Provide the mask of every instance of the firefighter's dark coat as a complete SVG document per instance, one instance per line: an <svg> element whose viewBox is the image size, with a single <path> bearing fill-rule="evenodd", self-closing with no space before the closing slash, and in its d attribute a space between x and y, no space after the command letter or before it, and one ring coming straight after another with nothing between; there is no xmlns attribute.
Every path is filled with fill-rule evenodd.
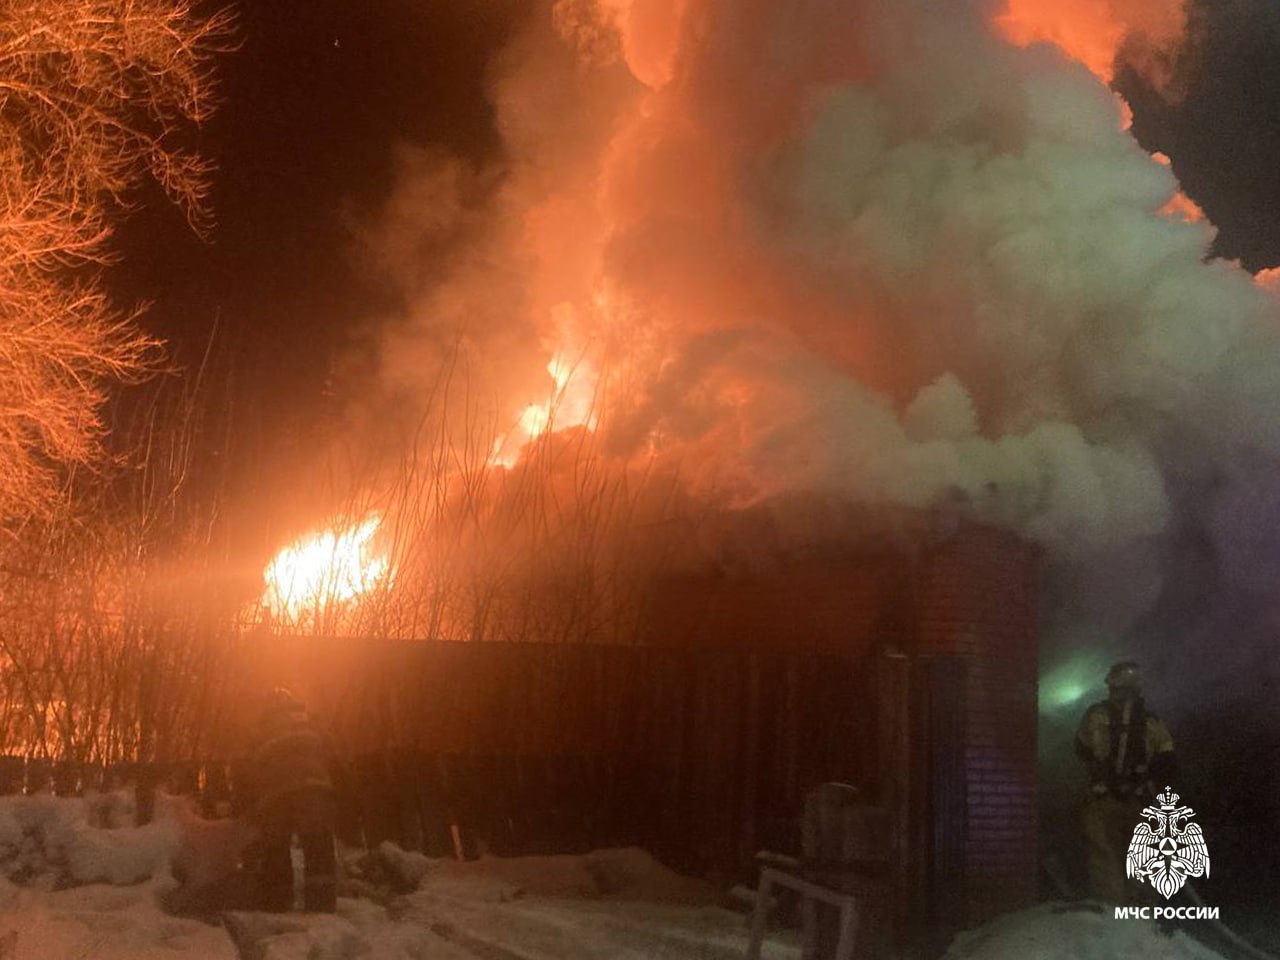
<svg viewBox="0 0 1280 960"><path fill-rule="evenodd" d="M286 911L292 902L292 869L289 852L292 838L296 833L303 851L305 908L310 911L333 911L335 907L336 871L333 830L335 807L330 767L332 752L326 738L314 727L301 704L280 698L265 711L257 729L257 741L252 757L253 802L251 818L260 826L262 859L261 876L262 909Z"/></svg>
<svg viewBox="0 0 1280 960"><path fill-rule="evenodd" d="M257 740L252 756L252 770L255 809L264 810L284 796L302 791L332 791L333 785L329 770L331 751L326 739L312 724L304 708L296 704L283 703L267 708L256 732Z"/></svg>

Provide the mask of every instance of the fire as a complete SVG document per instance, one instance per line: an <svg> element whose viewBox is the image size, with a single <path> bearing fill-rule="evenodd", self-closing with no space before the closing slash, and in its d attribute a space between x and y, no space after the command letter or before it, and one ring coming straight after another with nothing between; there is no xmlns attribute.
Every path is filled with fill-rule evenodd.
<svg viewBox="0 0 1280 960"><path fill-rule="evenodd" d="M548 365L547 370L555 386L549 399L541 404L530 404L522 413L519 420L520 427L531 439L541 435L555 424L562 428L584 425L594 429L595 419L592 408L595 376L582 365L574 366L557 354Z"/></svg>
<svg viewBox="0 0 1280 960"><path fill-rule="evenodd" d="M348 605L364 594L384 583L390 575L390 561L372 542L381 522L381 515L372 514L360 523L341 529L332 529L308 534L281 550L264 569L265 589L261 601L277 620L294 622Z"/></svg>
<svg viewBox="0 0 1280 960"><path fill-rule="evenodd" d="M518 459L521 450L531 441L549 432L581 426L593 431L598 423L595 409L598 375L586 360L569 361L563 353L557 353L546 366L553 385L546 400L528 405L521 411L511 432L496 439L490 460L492 464L509 467Z"/></svg>

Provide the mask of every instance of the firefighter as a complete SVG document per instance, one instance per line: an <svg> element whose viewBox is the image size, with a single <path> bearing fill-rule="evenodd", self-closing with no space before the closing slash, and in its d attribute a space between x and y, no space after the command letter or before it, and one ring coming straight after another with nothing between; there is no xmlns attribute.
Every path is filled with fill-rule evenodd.
<svg viewBox="0 0 1280 960"><path fill-rule="evenodd" d="M287 912L293 904L292 838L297 835L303 856L304 908L310 912L333 912L336 907L336 866L334 828L336 805L330 770L331 751L327 740L313 725L303 704L281 687L270 693L256 728L250 770L252 789L251 819L259 829L259 905L264 911Z"/></svg>
<svg viewBox="0 0 1280 960"><path fill-rule="evenodd" d="M1089 707L1082 719L1076 739L1076 752L1087 766L1090 779L1090 794L1083 809L1083 828L1087 846L1090 896L1107 904L1121 904L1127 898L1145 898L1146 891L1135 884L1126 890L1125 859L1135 825L1139 822L1141 809L1154 798L1156 791L1173 782L1176 770L1172 739L1165 725L1146 707L1141 694L1139 664L1125 661L1114 664L1107 673L1108 698Z"/></svg>

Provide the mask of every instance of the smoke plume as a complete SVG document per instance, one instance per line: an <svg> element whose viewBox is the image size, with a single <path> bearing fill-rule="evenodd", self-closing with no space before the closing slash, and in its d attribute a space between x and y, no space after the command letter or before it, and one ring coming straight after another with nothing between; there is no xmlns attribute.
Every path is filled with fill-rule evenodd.
<svg viewBox="0 0 1280 960"><path fill-rule="evenodd" d="M696 494L736 508L808 494L916 508L960 503L977 518L1010 527L1048 548L1055 629L1074 640L1115 646L1170 627L1158 614L1173 588L1209 603L1260 596L1280 575L1274 516L1279 517L1280 305L1236 265L1207 260L1213 227L1160 213L1179 192L1173 173L1135 144L1105 80L1118 49L1141 35L1152 50L1176 43L1184 22L1177 2L1065 4L839 0L560 0L540 12L492 69L492 95L506 152L482 170L445 156L410 155L371 250L406 305L381 349L381 382L398 398L422 398L447 364L461 364L509 463L520 457L522 410L587 382L594 415L573 415L610 462L670 464ZM1198 639L1170 659L1205 653Z"/></svg>

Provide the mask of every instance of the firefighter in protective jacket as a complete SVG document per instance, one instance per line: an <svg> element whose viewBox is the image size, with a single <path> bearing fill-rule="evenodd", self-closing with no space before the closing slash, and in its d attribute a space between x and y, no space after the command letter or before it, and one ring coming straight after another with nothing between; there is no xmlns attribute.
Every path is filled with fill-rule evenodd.
<svg viewBox="0 0 1280 960"><path fill-rule="evenodd" d="M292 838L296 833L303 853L303 886L305 910L316 912L333 912L336 906L336 866L334 828L336 805L330 770L331 749L326 738L314 727L303 705L284 689L273 690L259 719L251 762L253 803L250 816L259 829L261 862L259 884L261 909L280 912L289 910L293 902Z"/></svg>
<svg viewBox="0 0 1280 960"><path fill-rule="evenodd" d="M1081 721L1076 740L1076 752L1088 767L1091 789L1083 811L1083 828L1087 846L1090 895L1106 903L1121 904L1126 898L1124 859L1135 824L1139 821L1141 808L1153 798L1156 791L1173 782L1176 771L1172 739L1166 726L1146 708L1141 693L1139 667L1134 661L1123 661L1112 666L1107 675L1108 698L1089 707Z"/></svg>

